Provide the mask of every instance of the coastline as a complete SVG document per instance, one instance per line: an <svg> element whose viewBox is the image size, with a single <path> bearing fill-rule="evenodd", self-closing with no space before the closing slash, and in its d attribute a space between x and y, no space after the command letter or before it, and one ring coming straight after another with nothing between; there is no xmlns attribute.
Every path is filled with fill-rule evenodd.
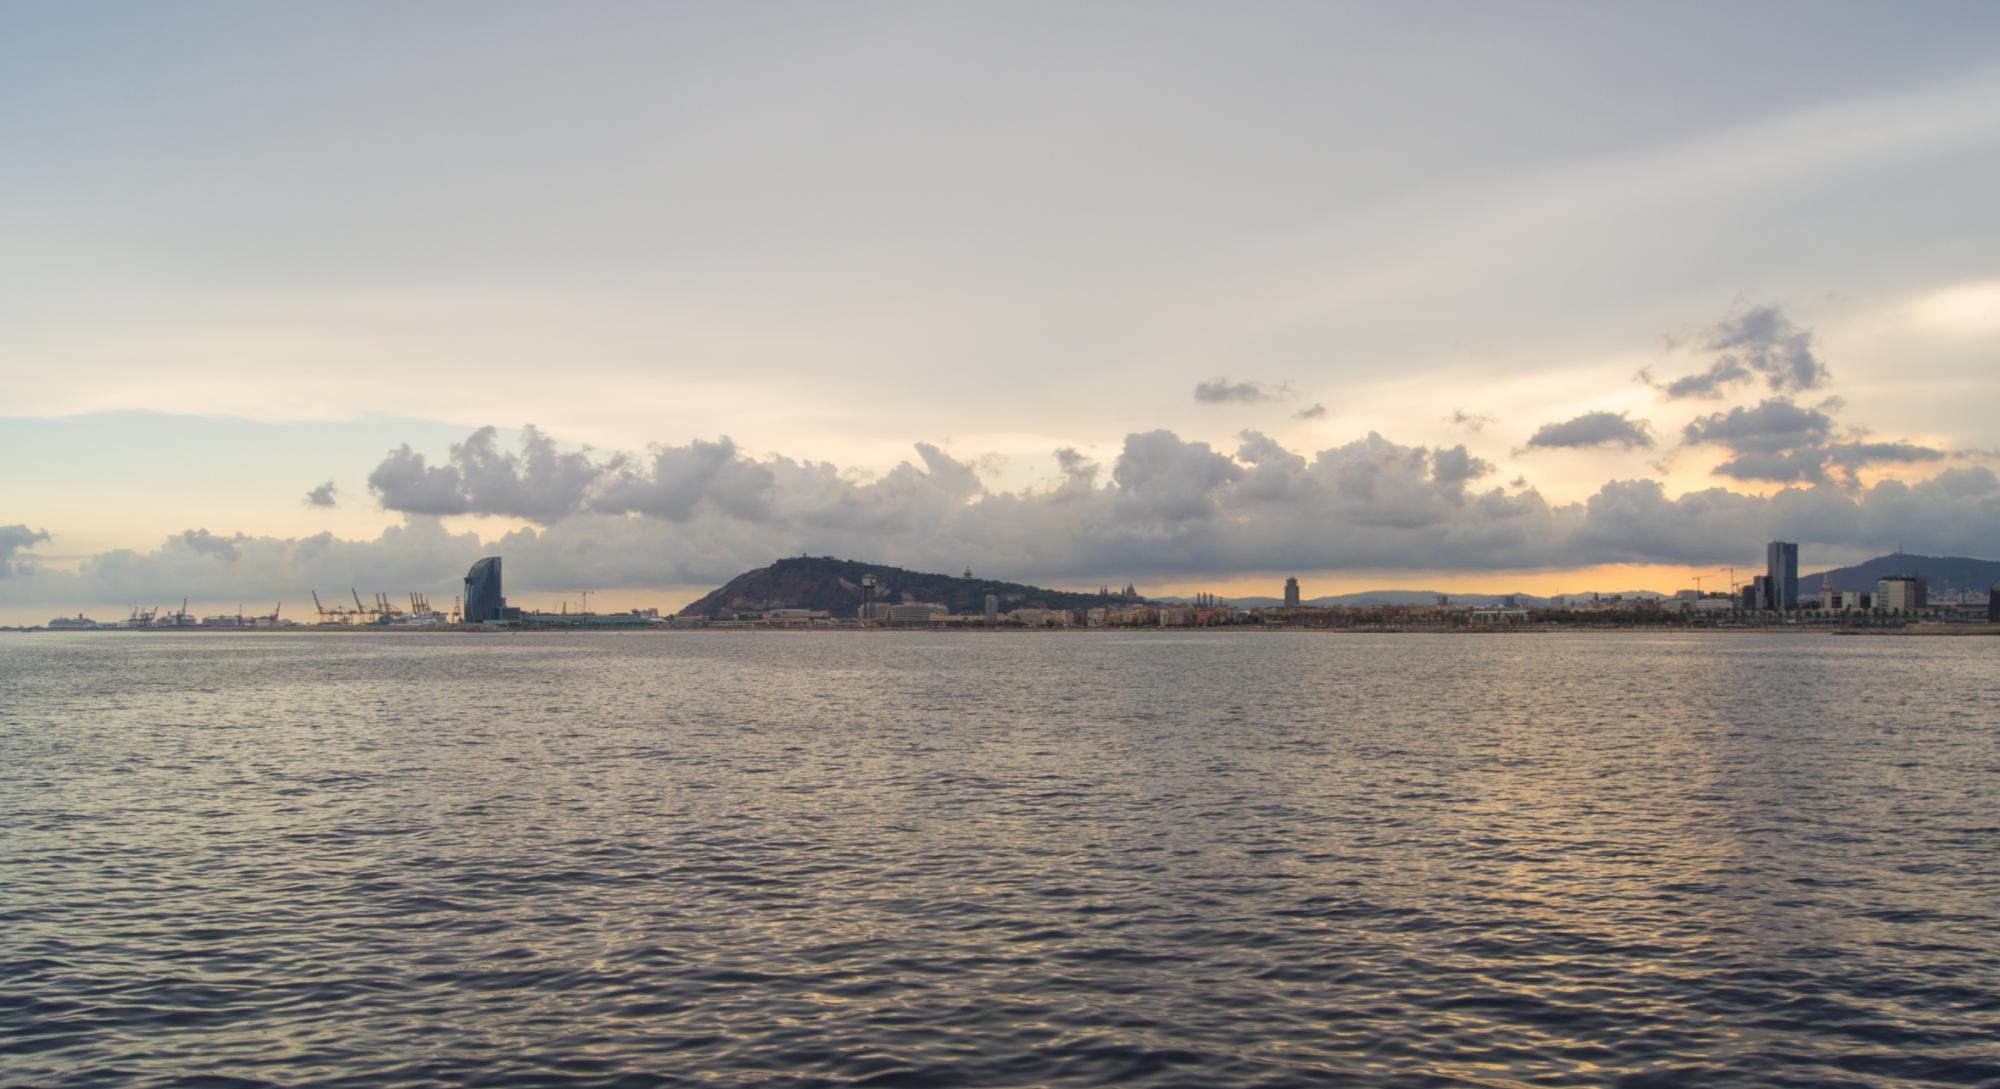
<svg viewBox="0 0 2000 1089"><path fill-rule="evenodd" d="M1877 625L1785 624L1708 626L1704 625L1570 624L1491 626L1422 625L1347 626L1261 625L1071 627L974 626L690 625L606 626L556 625L520 626L451 625L398 627L375 625L306 625L274 628L172 627L142 629L15 627L0 628L0 634L25 635L155 636L214 635L239 637L319 635L357 636L573 634L676 635L731 633L838 635L900 635L923 634L983 635L1010 634L1063 635L1146 634L1163 635L1247 635L1297 633L1321 635L1393 635L1416 634L1482 636L1563 633L1632 633L1652 635L1721 636L1751 634L1839 636L1906 636L1921 637L2000 636L2000 624L1986 623Z"/></svg>

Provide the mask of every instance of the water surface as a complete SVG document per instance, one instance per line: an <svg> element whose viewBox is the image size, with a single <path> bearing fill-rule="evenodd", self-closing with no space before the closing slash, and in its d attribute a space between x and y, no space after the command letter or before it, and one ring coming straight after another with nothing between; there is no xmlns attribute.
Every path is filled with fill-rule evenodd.
<svg viewBox="0 0 2000 1089"><path fill-rule="evenodd" d="M925 634L721 633L527 635L84 633L0 637L0 1085L253 1085L1576 1086L2000 1085L2000 640L1724 635Z"/></svg>

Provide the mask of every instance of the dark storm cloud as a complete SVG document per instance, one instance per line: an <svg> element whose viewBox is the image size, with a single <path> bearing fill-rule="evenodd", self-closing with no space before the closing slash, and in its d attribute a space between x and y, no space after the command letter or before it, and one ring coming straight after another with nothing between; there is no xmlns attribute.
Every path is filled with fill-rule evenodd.
<svg viewBox="0 0 2000 1089"><path fill-rule="evenodd" d="M1816 389L1825 383L1827 371L1812 349L1813 332L1796 325L1776 306L1761 306L1736 311L1706 331L1698 343L1698 351L1711 357L1708 367L1662 384L1655 382L1649 370L1641 372L1641 379L1659 388L1668 399L1717 399L1730 387L1761 375L1772 391L1783 393Z"/></svg>
<svg viewBox="0 0 2000 1089"><path fill-rule="evenodd" d="M27 574L31 569L31 564L14 558L21 552L49 539L49 535L46 530L31 529L25 524L0 526L0 578L10 577L16 573Z"/></svg>
<svg viewBox="0 0 2000 1089"><path fill-rule="evenodd" d="M1254 381L1230 382L1226 377L1218 376L1210 380L1198 383L1194 389L1195 402L1207 404L1260 402L1284 399L1292 395L1291 390L1283 385L1272 386Z"/></svg>
<svg viewBox="0 0 2000 1089"><path fill-rule="evenodd" d="M1633 420L1624 414L1605 411L1593 411L1566 421L1543 424L1527 442L1529 448L1568 449L1613 446L1628 448L1652 447L1653 442L1648 423L1642 420Z"/></svg>
<svg viewBox="0 0 2000 1089"><path fill-rule="evenodd" d="M337 489L332 479L311 489L306 493L305 500L306 505L317 508L332 508L337 506Z"/></svg>

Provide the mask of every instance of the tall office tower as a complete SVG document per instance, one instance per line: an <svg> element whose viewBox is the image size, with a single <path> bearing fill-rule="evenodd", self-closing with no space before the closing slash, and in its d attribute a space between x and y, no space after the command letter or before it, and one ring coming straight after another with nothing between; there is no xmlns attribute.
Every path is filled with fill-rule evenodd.
<svg viewBox="0 0 2000 1089"><path fill-rule="evenodd" d="M1790 611L1800 608L1798 581L1798 544L1791 542L1772 541L1767 546L1767 576L1771 603L1769 607L1779 611Z"/></svg>
<svg viewBox="0 0 2000 1089"><path fill-rule="evenodd" d="M1753 593L1751 609L1758 611L1771 611L1774 607L1774 596L1772 584L1770 578L1765 575L1759 575L1754 577L1752 581Z"/></svg>
<svg viewBox="0 0 2000 1089"><path fill-rule="evenodd" d="M987 625L997 625L999 610L999 600L996 594L986 594L984 600L984 620Z"/></svg>
<svg viewBox="0 0 2000 1089"><path fill-rule="evenodd" d="M1296 577L1287 577L1284 587L1284 603L1287 608L1295 608L1301 605L1301 594L1299 582Z"/></svg>

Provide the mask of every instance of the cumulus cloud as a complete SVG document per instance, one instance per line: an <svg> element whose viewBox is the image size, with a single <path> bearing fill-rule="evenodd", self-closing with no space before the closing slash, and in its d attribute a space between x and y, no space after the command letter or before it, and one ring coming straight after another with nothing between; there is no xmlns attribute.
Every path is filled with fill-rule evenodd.
<svg viewBox="0 0 2000 1089"><path fill-rule="evenodd" d="M1254 381L1230 382L1226 377L1218 376L1210 380L1198 383L1194 389L1194 399L1199 403L1210 404L1240 402L1259 402L1283 399L1292 396L1292 390L1282 384L1273 386Z"/></svg>
<svg viewBox="0 0 2000 1089"><path fill-rule="evenodd" d="M1447 449L1439 449L1432 455L1432 474L1435 481L1445 484L1464 483L1486 475L1494 471L1491 464L1470 454L1464 444Z"/></svg>
<svg viewBox="0 0 2000 1089"><path fill-rule="evenodd" d="M1260 431L1243 431L1233 453L1162 430L1130 434L1107 468L1069 446L1053 451L1058 483L1047 490L991 493L969 465L928 442L915 445L914 457L876 478L857 477L831 464L774 456L752 458L727 439L654 446L646 457L554 454L552 439L529 429L518 456L497 452L485 428L452 449L454 468L466 447L481 447L480 462L513 467L515 480L489 469L479 489L460 471L443 499L421 487L409 508L383 492L384 507L416 515L451 512L520 516L519 494L539 489L546 510L569 512L511 540L512 547L568 550L586 525L628 541L646 539L673 556L675 578L719 579L778 555L808 551L953 566L975 557L983 568L1050 576L1088 577L1246 569L1236 557L1257 554L1280 567L1413 566L1541 566L1603 562L1577 541L1608 541L1606 534L1579 537L1571 523L1588 509L1550 506L1523 480L1481 492L1470 487L1494 468L1462 445L1435 449L1397 444L1377 434L1310 454L1292 450ZM1931 459L1932 453L1905 443L1835 443L1832 417L1781 398L1701 418L1688 425L1684 439L1729 448L1739 478L1824 484L1865 464ZM1540 446L1652 445L1646 423L1602 411L1541 429ZM563 459L568 493L551 494L547 469L531 482L532 465ZM1444 536L1398 541L1394 531L1428 529ZM1599 505L1614 511L1623 492L1608 484ZM403 466L414 456L399 449L382 466ZM1719 508L1726 492L1697 502Z"/></svg>
<svg viewBox="0 0 2000 1089"><path fill-rule="evenodd" d="M1056 586L1281 570L1480 570L1564 568L1611 562L1722 563L1756 557L1763 542L1777 536L1817 547L1982 553L2000 536L2000 478L1984 466L1948 469L1919 484L1886 479L1866 488L1820 483L1761 497L1717 487L1673 497L1653 480L1611 481L1582 503L1552 504L1530 486L1477 487L1493 468L1461 445L1440 449L1399 444L1377 434L1315 451L1291 449L1261 432L1245 431L1232 451L1159 430L1132 434L1102 468L1072 448L1054 452L1055 485L1001 492L984 487L968 465L930 444L879 478L859 478L830 464L772 456L754 458L724 441L655 448L649 457L585 455L590 483L543 504L570 513L493 539L446 531L436 516L418 511L374 541L226 537L200 530L176 534L151 551L100 553L70 572L17 564L0 588L0 601L143 603L178 598L301 600L309 589L450 593L468 565L484 553L506 555L510 591L711 585L785 554L840 555L946 572L963 566ZM460 512L520 510L520 479L474 486L461 475L444 497ZM1701 434L1743 439L1746 452L1785 420L1774 410L1751 423L1722 412ZM1899 444L1826 443L1826 459L1928 458ZM0 533L0 554L10 555L43 536L18 526ZM528 472L529 457L514 455L517 474ZM400 450L384 462L407 463Z"/></svg>
<svg viewBox="0 0 2000 1089"><path fill-rule="evenodd" d="M247 538L240 534L232 538L218 536L204 528L198 530L192 529L184 531L178 538L180 545L195 555L211 557L227 563L234 563L241 555L239 543Z"/></svg>
<svg viewBox="0 0 2000 1089"><path fill-rule="evenodd" d="M1795 392L1819 388L1829 375L1812 349L1813 332L1795 324L1776 306L1761 306L1737 310L1706 331L1698 343L1698 351L1712 359L1706 368L1662 384L1653 381L1650 371L1641 371L1641 379L1658 388L1668 399L1714 399L1722 397L1728 388L1761 375L1773 392Z"/></svg>
<svg viewBox="0 0 2000 1089"><path fill-rule="evenodd" d="M523 429L522 449L518 454L500 449L496 428L482 427L461 443L452 445L446 464L433 466L406 444L391 453L369 476L368 485L386 508L413 513L440 515L472 513L498 514L546 522L574 513L605 468L593 463L587 452L560 452L552 439L530 425Z"/></svg>
<svg viewBox="0 0 2000 1089"><path fill-rule="evenodd" d="M1649 423L1643 420L1634 420L1625 414L1594 410L1566 421L1543 424L1526 443L1529 448L1561 449L1616 446L1628 449L1653 446Z"/></svg>
<svg viewBox="0 0 2000 1089"><path fill-rule="evenodd" d="M28 561L15 559L21 552L49 539L47 530L33 529L24 524L0 526L0 578L10 577L18 573L24 575L31 572L32 566Z"/></svg>
<svg viewBox="0 0 2000 1089"><path fill-rule="evenodd" d="M1071 491L1087 491L1094 487L1101 466L1072 447L1064 447L1056 450L1054 454L1064 481L1065 489Z"/></svg>
<svg viewBox="0 0 2000 1089"><path fill-rule="evenodd" d="M593 509L610 513L638 512L674 521L687 521L706 505L743 519L758 521L768 513L768 500L775 483L771 470L742 458L734 443L725 436L717 442L694 441L682 447L655 445L644 465L617 459L601 470L589 471L587 459L567 478L577 495L551 507L566 512L588 503Z"/></svg>
<svg viewBox="0 0 2000 1089"><path fill-rule="evenodd" d="M1322 403L1317 403L1300 410L1294 414L1294 418L1304 420L1315 420L1325 418L1328 414L1328 409Z"/></svg>
<svg viewBox="0 0 2000 1089"><path fill-rule="evenodd" d="M150 551L119 549L85 558L75 571L38 566L0 588L0 600L12 602L155 604L171 599L226 600L245 598L298 602L317 589L324 596L358 588L365 595L376 589L394 593L415 590L450 592L469 565L486 551L476 533L449 534L435 518L412 517L403 525L390 527L374 540L345 540L326 533L297 539L239 536L224 539L199 531L174 534ZM219 563L213 544L223 540L236 555L233 561Z"/></svg>
<svg viewBox="0 0 2000 1089"><path fill-rule="evenodd" d="M307 506L318 508L333 508L337 506L337 489L333 480L329 480L324 483L309 490L306 494L304 501Z"/></svg>

